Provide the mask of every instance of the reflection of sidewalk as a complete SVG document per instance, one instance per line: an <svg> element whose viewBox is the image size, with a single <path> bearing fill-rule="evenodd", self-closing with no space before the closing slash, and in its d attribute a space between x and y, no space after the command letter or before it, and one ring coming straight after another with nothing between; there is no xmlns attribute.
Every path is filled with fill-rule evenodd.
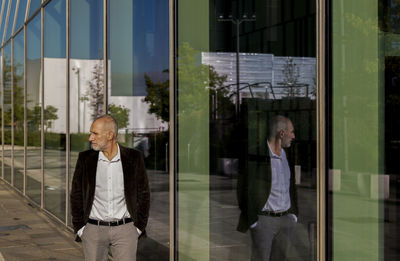
<svg viewBox="0 0 400 261"><path fill-rule="evenodd" d="M54 222L37 208L33 206L25 199L12 190L9 186L0 180L0 261L2 255L5 261L18 260L66 260L77 261L84 260L81 245L75 242L72 233L66 230L60 225Z"/></svg>

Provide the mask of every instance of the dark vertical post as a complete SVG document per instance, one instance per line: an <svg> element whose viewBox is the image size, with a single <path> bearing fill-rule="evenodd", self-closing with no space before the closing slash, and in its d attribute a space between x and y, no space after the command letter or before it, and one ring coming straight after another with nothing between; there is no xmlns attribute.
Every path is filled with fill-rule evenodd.
<svg viewBox="0 0 400 261"><path fill-rule="evenodd" d="M239 36L240 28L240 22L238 18L236 21L236 78L237 82L236 91L236 114L238 117L240 110L240 98L239 94L240 88L240 73L239 62L240 42L240 34Z"/></svg>

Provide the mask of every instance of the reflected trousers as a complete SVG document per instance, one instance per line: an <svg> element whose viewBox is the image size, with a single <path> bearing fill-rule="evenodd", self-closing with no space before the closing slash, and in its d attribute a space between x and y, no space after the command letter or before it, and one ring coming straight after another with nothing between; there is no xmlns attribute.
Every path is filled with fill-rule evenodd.
<svg viewBox="0 0 400 261"><path fill-rule="evenodd" d="M293 233L295 222L291 216L287 215L280 217L275 217L269 216L259 215L257 225L253 228L250 229L252 242L252 250L251 261L263 261L278 260L280 261L287 260L287 256L291 240L290 240Z"/></svg>
<svg viewBox="0 0 400 261"><path fill-rule="evenodd" d="M111 251L114 261L135 261L136 259L137 244L139 235L135 226L131 222L129 223L117 226L99 226L91 224L86 224L81 238L85 257L85 261L108 261L108 253L109 247L111 247Z"/></svg>

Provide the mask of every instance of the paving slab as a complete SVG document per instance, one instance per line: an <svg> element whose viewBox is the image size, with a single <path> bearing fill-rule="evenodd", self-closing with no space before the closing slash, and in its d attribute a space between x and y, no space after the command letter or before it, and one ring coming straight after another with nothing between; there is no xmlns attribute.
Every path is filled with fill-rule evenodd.
<svg viewBox="0 0 400 261"><path fill-rule="evenodd" d="M41 211L38 207L31 203L3 181L0 181L0 261L17 261L21 260L26 261L43 260L66 261L83 261L84 258L81 244L74 241L74 235L65 226L61 225Z"/></svg>

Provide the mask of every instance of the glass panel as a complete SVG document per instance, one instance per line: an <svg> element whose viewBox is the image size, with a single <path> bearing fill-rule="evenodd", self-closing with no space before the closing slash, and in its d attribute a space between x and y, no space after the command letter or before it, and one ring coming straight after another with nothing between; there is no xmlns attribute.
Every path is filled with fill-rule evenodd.
<svg viewBox="0 0 400 261"><path fill-rule="evenodd" d="M110 74L108 94L108 112L116 118L119 126L118 142L122 145L135 148L141 151L144 158L151 189L151 195L149 225L146 229L149 240L143 241L143 247L139 247L139 256L147 257L152 256L161 256L168 261L169 253L169 188L168 158L168 111L169 105L168 78L169 54L168 1L142 0L124 0L122 1L109 1L108 25L109 29L109 64Z"/></svg>
<svg viewBox="0 0 400 261"><path fill-rule="evenodd" d="M27 25L26 52L26 63L27 103L27 153L26 158L27 162L26 169L27 177L26 192L29 197L37 203L40 204L41 198L41 182L42 178L41 171L41 110L42 106L41 87L41 15L39 14Z"/></svg>
<svg viewBox="0 0 400 261"><path fill-rule="evenodd" d="M361 260L372 261L379 260L392 261L400 259L400 250L398 243L400 239L399 190L399 171L398 158L400 154L399 123L397 119L400 107L400 66L400 30L399 23L400 5L398 0L366 0L361 7L358 1L332 1L332 69L331 126L330 147L331 159L329 167L330 211L330 260Z"/></svg>
<svg viewBox="0 0 400 261"><path fill-rule="evenodd" d="M2 20L0 30L0 45L2 44L3 40L4 31L6 27L7 15L8 12L9 0L5 0L3 10L2 16Z"/></svg>
<svg viewBox="0 0 400 261"><path fill-rule="evenodd" d="M28 0L20 0L19 3L19 4L15 27L15 31L17 31L23 24L25 20L26 11L27 3Z"/></svg>
<svg viewBox="0 0 400 261"><path fill-rule="evenodd" d="M99 92L103 92L103 29L103 2L95 0L78 0L74 1L70 1L71 30L70 43L71 48L70 71L70 153L71 182L79 152L90 149L90 144L88 141L88 135L92 118L92 114L97 105L96 92L92 92L93 88L99 87ZM101 99L101 107L104 101Z"/></svg>
<svg viewBox="0 0 400 261"><path fill-rule="evenodd" d="M12 153L12 97L11 74L11 44L7 44L3 50L3 69L4 67L3 74L3 84L4 88L3 99L4 105L3 103L4 115L4 152L3 150L4 156L4 179L11 183Z"/></svg>
<svg viewBox="0 0 400 261"><path fill-rule="evenodd" d="M53 0L45 7L44 26L44 120L45 144L44 169L45 181L45 208L54 214L62 220L65 220L65 201L66 147L66 84L65 80L66 70L65 47L66 39L65 14L65 0Z"/></svg>
<svg viewBox="0 0 400 261"><path fill-rule="evenodd" d="M29 12L28 17L28 18L32 16L33 12L34 14L36 10L37 11L38 7L39 9L41 5L41 0L30 0Z"/></svg>
<svg viewBox="0 0 400 261"><path fill-rule="evenodd" d="M11 37L13 31L14 19L15 15L16 7L17 0L10 0L12 1L11 4L8 18L7 31L5 41Z"/></svg>
<svg viewBox="0 0 400 261"><path fill-rule="evenodd" d="M316 260L316 228L317 214L316 181L316 99L315 95L316 63L316 37L315 24L316 10L302 7L311 5L312 0L290 1L269 0L265 1L232 1L215 0L211 1L178 1L177 92L178 192L178 242L179 260L273 260Z"/></svg>
<svg viewBox="0 0 400 261"><path fill-rule="evenodd" d="M14 42L13 56L14 54L13 67L13 88L14 126L14 159L14 184L18 189L23 190L24 155L24 33L22 30L14 39L13 44Z"/></svg>

